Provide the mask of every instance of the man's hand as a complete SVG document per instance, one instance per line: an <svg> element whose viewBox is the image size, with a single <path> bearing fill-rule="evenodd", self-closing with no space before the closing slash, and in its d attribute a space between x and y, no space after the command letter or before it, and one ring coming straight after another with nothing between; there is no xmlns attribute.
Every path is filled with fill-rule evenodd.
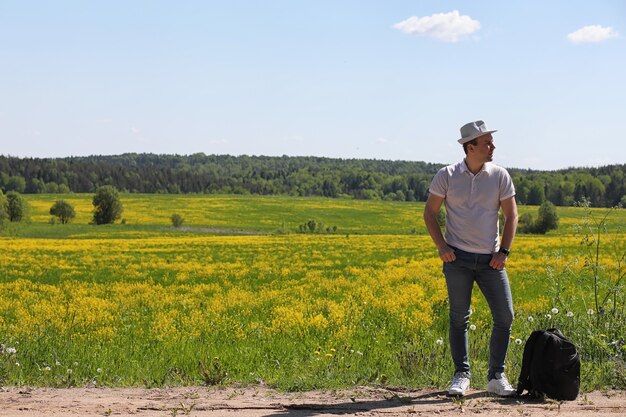
<svg viewBox="0 0 626 417"><path fill-rule="evenodd" d="M445 262L452 262L456 260L456 256L454 250L447 245L444 246L438 249L439 256L442 261Z"/></svg>
<svg viewBox="0 0 626 417"><path fill-rule="evenodd" d="M508 257L504 254L500 252L495 252L493 253L492 254L492 258L489 264L493 269L500 270L504 268L506 264Z"/></svg>

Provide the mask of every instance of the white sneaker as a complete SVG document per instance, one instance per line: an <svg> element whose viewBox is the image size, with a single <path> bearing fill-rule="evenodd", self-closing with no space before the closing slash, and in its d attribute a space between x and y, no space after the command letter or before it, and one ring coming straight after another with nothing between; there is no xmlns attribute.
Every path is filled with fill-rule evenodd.
<svg viewBox="0 0 626 417"><path fill-rule="evenodd" d="M453 380L449 389L448 394L452 396L464 396L466 391L470 388L470 380L466 372L457 372L454 376Z"/></svg>
<svg viewBox="0 0 626 417"><path fill-rule="evenodd" d="M487 391L490 393L505 397L512 396L516 394L516 390L512 387L504 373L496 373L494 378L489 381L487 387Z"/></svg>

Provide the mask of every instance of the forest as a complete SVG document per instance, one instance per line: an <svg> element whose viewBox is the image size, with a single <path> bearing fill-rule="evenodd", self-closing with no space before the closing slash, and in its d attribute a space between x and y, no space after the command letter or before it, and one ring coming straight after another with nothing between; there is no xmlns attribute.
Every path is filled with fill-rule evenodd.
<svg viewBox="0 0 626 417"><path fill-rule="evenodd" d="M180 193L318 196L337 198L376 199L400 201L425 201L432 176L444 165L415 161L396 161L369 159L345 159L318 157L291 157L208 155L201 153L190 155L169 155L128 153L120 155L53 158L23 158L0 155L0 190L24 193L88 193L103 185L112 185L122 192L135 193ZM577 202L585 200L594 207L611 207L619 204L626 205L626 164L598 167L582 167L551 171L541 171L509 168L516 187L519 204L539 205L548 200L557 206L570 206Z"/></svg>

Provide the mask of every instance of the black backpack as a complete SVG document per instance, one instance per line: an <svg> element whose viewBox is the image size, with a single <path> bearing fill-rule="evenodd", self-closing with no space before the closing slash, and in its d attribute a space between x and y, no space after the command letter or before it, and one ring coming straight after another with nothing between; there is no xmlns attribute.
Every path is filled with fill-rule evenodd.
<svg viewBox="0 0 626 417"><path fill-rule="evenodd" d="M530 396L539 397L545 396L557 400L573 400L577 398L580 386L580 358L575 345L570 341L556 328L545 330L535 330L529 337L524 348L522 366L517 389L518 396L522 394L525 389Z"/></svg>

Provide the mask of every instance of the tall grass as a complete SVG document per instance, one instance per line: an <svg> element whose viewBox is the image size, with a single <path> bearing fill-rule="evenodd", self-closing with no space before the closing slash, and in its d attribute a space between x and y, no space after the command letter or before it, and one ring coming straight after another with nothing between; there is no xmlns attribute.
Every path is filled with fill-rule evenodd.
<svg viewBox="0 0 626 417"><path fill-rule="evenodd" d="M625 313L626 297L625 268L626 252L623 235L623 223L616 226L611 224L618 212L623 210L617 207L600 211L593 211L584 203L581 208L584 214L580 222L574 226L577 235L580 239L578 255L559 269L548 267L548 275L553 281L552 294L553 303L561 312L560 316L546 315L544 321L546 326L558 326L579 346L583 362L583 371L587 381L597 381L598 385L623 388L626 384L626 317Z"/></svg>

